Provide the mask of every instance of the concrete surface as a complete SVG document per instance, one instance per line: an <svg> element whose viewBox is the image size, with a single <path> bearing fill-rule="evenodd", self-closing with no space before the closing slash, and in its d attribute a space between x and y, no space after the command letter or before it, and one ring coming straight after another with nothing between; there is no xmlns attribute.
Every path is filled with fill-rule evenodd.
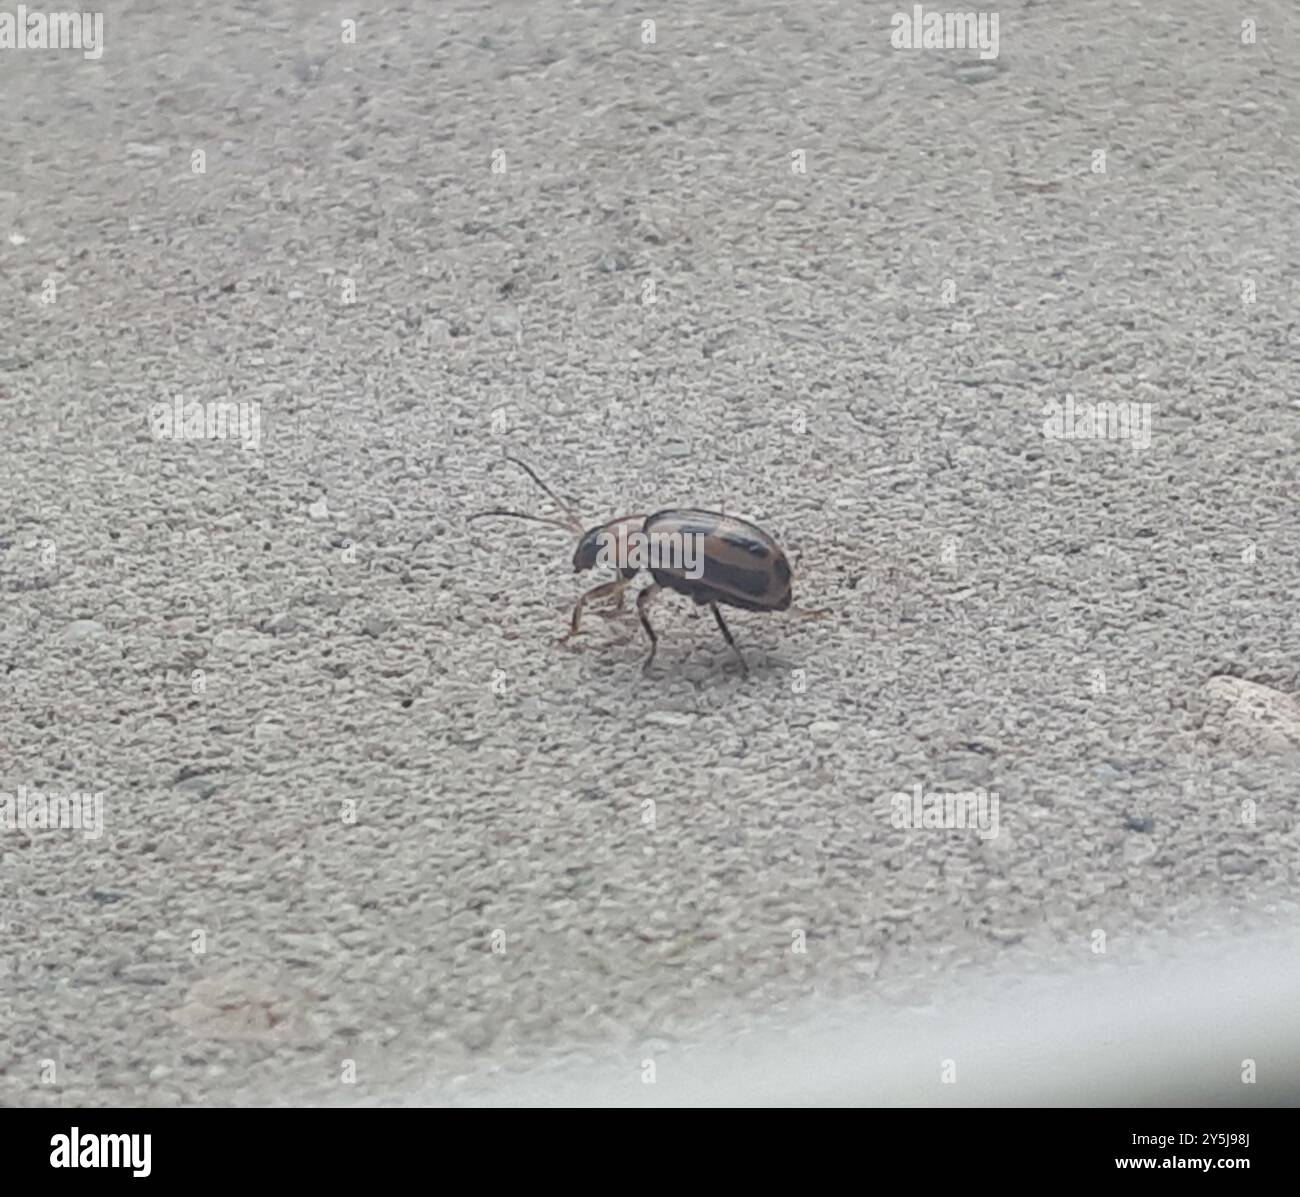
<svg viewBox="0 0 1300 1197"><path fill-rule="evenodd" d="M1300 640L1297 158L1300 14L1289 0L1020 4L1000 10L1000 56L889 47L891 4L449 2L427 5L106 5L104 54L0 50L0 660L0 792L102 794L102 830L0 826L0 1102L22 1105L452 1101L565 1062L629 1070L690 1042L848 1000L909 1007L978 979L1156 957L1209 927L1244 944L1296 918ZM487 504L553 509L501 455L524 455L590 518L689 503L749 515L778 537L796 566L796 602L834 611L824 622L738 613L729 620L752 673L740 678L708 616L669 596L657 604L660 674L643 679L636 621L593 619L573 652L555 645L580 586L561 530L464 518ZM998 833L893 826L892 795L916 788L997 795ZM1150 403L1149 441L1046 438L1045 404ZM246 405L257 445L155 435L175 397ZM1282 1036L1254 1047L1262 1071L1295 1063ZM1225 1056L1223 1101L1241 1100L1240 1060ZM1134 990L1158 1022L1168 989Z"/></svg>

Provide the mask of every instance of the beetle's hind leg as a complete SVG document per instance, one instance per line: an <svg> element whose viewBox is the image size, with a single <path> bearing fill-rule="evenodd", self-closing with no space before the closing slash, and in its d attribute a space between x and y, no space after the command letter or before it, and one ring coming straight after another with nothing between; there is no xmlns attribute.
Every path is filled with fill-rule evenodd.
<svg viewBox="0 0 1300 1197"><path fill-rule="evenodd" d="M648 604L653 597L661 588L657 582L639 591L637 599L637 610L640 621L651 643L650 652L643 664L642 673L648 673L657 651L657 635L649 623L646 612Z"/></svg>
<svg viewBox="0 0 1300 1197"><path fill-rule="evenodd" d="M736 645L716 603L711 602L709 605L716 622L726 641L736 655L740 663L743 672L747 677L749 670L745 659Z"/></svg>
<svg viewBox="0 0 1300 1197"><path fill-rule="evenodd" d="M620 606L623 600L622 592L629 583L629 579L620 576L612 581L598 585L582 594L578 599L573 610L570 629L565 635L559 638L559 643L565 643L579 632L582 612L586 604L591 600L613 594L618 594Z"/></svg>

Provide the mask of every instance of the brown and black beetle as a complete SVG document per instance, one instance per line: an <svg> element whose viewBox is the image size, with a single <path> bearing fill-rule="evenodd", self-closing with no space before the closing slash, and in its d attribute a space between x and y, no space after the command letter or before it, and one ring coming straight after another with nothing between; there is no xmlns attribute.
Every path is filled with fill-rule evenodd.
<svg viewBox="0 0 1300 1197"><path fill-rule="evenodd" d="M536 521L570 529L580 536L573 558L574 573L588 571L597 564L601 548L610 544L610 537L625 543L629 533L640 533L652 544L656 538L699 538L693 542L700 547L698 571L672 562L646 566L633 564L617 565L618 577L588 590L577 599L565 641L578 633L583 607L593 599L614 595L621 609L626 588L642 568L648 568L655 582L637 594L637 612L651 646L642 668L647 673L656 655L658 638L647 617L648 603L663 588L679 591L699 605L708 605L723 636L747 674L749 669L719 610L720 604L757 612L786 611L792 603L792 572L784 551L770 535L755 524L732 515L695 508L670 508L650 515L623 516L584 531L580 518L526 463L514 457L506 458L522 468L570 517L567 521L498 508L474 514L470 519L501 515Z"/></svg>

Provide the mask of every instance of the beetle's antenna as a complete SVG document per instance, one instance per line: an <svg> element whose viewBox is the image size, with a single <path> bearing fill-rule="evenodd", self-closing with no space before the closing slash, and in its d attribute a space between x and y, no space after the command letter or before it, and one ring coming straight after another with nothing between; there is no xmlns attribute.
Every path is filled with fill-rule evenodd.
<svg viewBox="0 0 1300 1197"><path fill-rule="evenodd" d="M492 509L476 513L467 517L467 521L490 516L508 516L552 525L568 530L572 530L573 526L567 522L541 516L501 509Z"/></svg>
<svg viewBox="0 0 1300 1197"><path fill-rule="evenodd" d="M541 480L531 467L519 459L506 455L506 460L510 461L522 468L544 492L569 514L570 520L566 526L580 535L584 532L581 519L574 510L545 483Z"/></svg>

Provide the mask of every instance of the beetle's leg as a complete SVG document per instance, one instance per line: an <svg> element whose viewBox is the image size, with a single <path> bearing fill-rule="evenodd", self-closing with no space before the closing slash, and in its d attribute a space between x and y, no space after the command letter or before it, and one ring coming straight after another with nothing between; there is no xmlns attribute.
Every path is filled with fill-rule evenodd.
<svg viewBox="0 0 1300 1197"><path fill-rule="evenodd" d="M743 656L737 647L716 603L710 603L709 605L716 622L726 641L738 658L742 668L742 672L748 675L748 667Z"/></svg>
<svg viewBox="0 0 1300 1197"><path fill-rule="evenodd" d="M616 591L616 602L612 611L601 612L603 618L616 619L624 609L626 596L625 587L636 576L639 571L636 567L625 567L620 570L621 579L624 584Z"/></svg>
<svg viewBox="0 0 1300 1197"><path fill-rule="evenodd" d="M614 593L619 593L621 599L621 592L628 584L628 579L620 577L610 582L604 583L593 588L582 594L578 599L573 610L570 629L558 642L564 643L579 632L581 616L584 607L590 600Z"/></svg>
<svg viewBox="0 0 1300 1197"><path fill-rule="evenodd" d="M654 659L657 649L657 636L647 618L646 609L650 600L661 588L657 582L639 591L637 599L637 610L640 621L651 643L650 652L642 667L642 672L647 674Z"/></svg>
<svg viewBox="0 0 1300 1197"><path fill-rule="evenodd" d="M599 611L600 617L609 620L617 620L624 610L626 597L626 584L619 586L615 592L616 596L616 602L611 608Z"/></svg>

